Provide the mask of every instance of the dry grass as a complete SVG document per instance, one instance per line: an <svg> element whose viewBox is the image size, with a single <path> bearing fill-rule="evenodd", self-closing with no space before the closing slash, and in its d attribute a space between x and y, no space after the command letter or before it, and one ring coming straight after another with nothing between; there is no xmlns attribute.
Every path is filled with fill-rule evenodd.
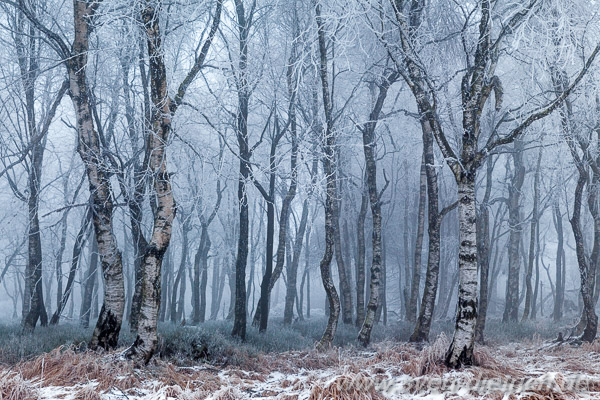
<svg viewBox="0 0 600 400"><path fill-rule="evenodd" d="M246 399L247 397L240 392L240 390L234 387L228 387L220 390L214 394L213 400L237 400Z"/></svg>
<svg viewBox="0 0 600 400"><path fill-rule="evenodd" d="M415 377L426 375L441 375L448 370L446 369L443 362L445 354L450 344L445 334L441 333L433 343L423 348L417 356L411 359L407 363L403 365L403 372Z"/></svg>
<svg viewBox="0 0 600 400"><path fill-rule="evenodd" d="M109 353L101 355L90 352L76 353L72 347L60 347L48 353L40 356L33 360L19 363L16 368L26 380L40 380L44 385L53 386L72 386L84 382L94 381L98 383L97 390L102 392L113 387L124 391L140 385L139 375L135 370L132 362L119 359L118 353Z"/></svg>
<svg viewBox="0 0 600 400"><path fill-rule="evenodd" d="M209 396L210 392L202 390L197 390L183 389L179 386L165 386L158 391L160 392L147 396L153 399L165 399L188 400L203 400Z"/></svg>
<svg viewBox="0 0 600 400"><path fill-rule="evenodd" d="M100 400L105 392L114 388L128 395L141 393L136 389L144 389L153 392L143 399L169 398L184 400L199 400L209 397L216 400L236 400L258 395L262 397L290 400L308 396L310 400L338 399L343 400L385 399L376 389L376 385L387 379L408 375L414 378L439 378L451 371L442 363L450 340L441 333L434 342L420 350L412 344L387 342L377 343L367 350L354 348L332 349L324 354L312 351L295 351L277 354L256 354L246 360L248 367L223 367L215 368L202 365L186 368L158 359L143 369L136 369L131 362L122 360L117 353L78 352L70 347L62 347L32 360L19 363L6 372L0 372L0 400L38 400L44 386L57 386L66 388L76 400ZM494 347L477 346L474 353L475 365L462 372L448 376L473 384L479 380L500 378L525 379L539 376L540 371L564 371L566 377L581 371L600 377L600 357L595 350L598 342L575 348L537 350L536 346L518 344ZM569 379L557 374L557 384L507 398L522 399L566 399L577 398L564 381ZM472 398L501 399L495 394L483 395L471 392ZM600 392L600 380L587 389ZM402 399L410 399L410 394L404 393ZM460 399L449 394L446 398Z"/></svg>
<svg viewBox="0 0 600 400"><path fill-rule="evenodd" d="M75 400L103 400L101 395L99 394L97 389L93 386L89 385L87 385L77 391L74 396Z"/></svg>
<svg viewBox="0 0 600 400"><path fill-rule="evenodd" d="M386 398L375 390L375 383L372 378L362 374L347 374L336 377L333 381L323 384L317 384L313 386L310 395L309 400L328 400L332 399L341 400L371 400L384 399Z"/></svg>
<svg viewBox="0 0 600 400"><path fill-rule="evenodd" d="M177 399L190 400L204 399L210 392L218 391L222 385L214 370L209 369L179 368L165 361L157 360L143 370L136 369L131 361L121 359L119 353L109 353L77 352L69 347L61 347L33 360L22 362L16 365L11 375L5 374L0 381L0 400L19 400L38 399L31 388L31 382L46 386L72 387L91 382L95 384L77 389L75 399L90 400L101 400L100 394L110 389L117 389L125 393L131 389L140 388L153 381L166 391L177 392L177 396L170 396Z"/></svg>
<svg viewBox="0 0 600 400"><path fill-rule="evenodd" d="M33 386L31 382L25 381L20 374L13 372L5 372L0 375L0 400L38 400L38 390Z"/></svg>

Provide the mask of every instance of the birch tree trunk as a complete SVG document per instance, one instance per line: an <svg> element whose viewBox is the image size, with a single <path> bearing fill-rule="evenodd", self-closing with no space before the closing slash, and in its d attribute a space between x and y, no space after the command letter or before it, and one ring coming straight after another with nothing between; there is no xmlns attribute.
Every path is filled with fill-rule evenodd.
<svg viewBox="0 0 600 400"><path fill-rule="evenodd" d="M141 15L145 30L150 69L152 109L151 122L152 129L147 140L148 168L153 180L153 200L156 206L151 237L146 248L143 259L143 267L142 298L138 326L138 332L135 342L129 350L129 354L139 362L147 364L155 352L158 342L157 327L161 293L160 281L162 262L169 245L172 233L172 225L176 212L176 207L167 166L166 146L168 142L172 119L171 100L168 96L166 70L163 57L162 39L160 29L160 20L157 9L147 0Z"/></svg>
<svg viewBox="0 0 600 400"><path fill-rule="evenodd" d="M477 251L475 180L475 172L466 173L458 183L459 244L459 292L456 323L454 335L449 349L446 354L445 361L448 366L456 367L472 365L475 328L477 317L477 300L478 278Z"/></svg>
<svg viewBox="0 0 600 400"><path fill-rule="evenodd" d="M71 51L71 57L66 61L69 78L69 93L75 110L76 124L79 140L78 151L86 168L92 205L94 228L104 280L105 289L104 301L89 345L91 349L101 348L106 349L116 348L118 342L125 302L123 270L121 253L118 248L112 225L113 205L112 191L109 176L109 169L103 156L100 139L93 125L86 74L89 48L89 39L92 28L91 24L100 2L89 3L85 1L74 1L74 38Z"/></svg>

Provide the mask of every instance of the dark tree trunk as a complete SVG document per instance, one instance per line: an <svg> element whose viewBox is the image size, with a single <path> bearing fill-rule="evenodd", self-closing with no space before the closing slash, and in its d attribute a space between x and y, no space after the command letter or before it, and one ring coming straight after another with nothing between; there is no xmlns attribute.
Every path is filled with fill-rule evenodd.
<svg viewBox="0 0 600 400"><path fill-rule="evenodd" d="M98 255L98 248L97 241L94 240L91 246L89 266L84 279L84 289L80 312L80 325L84 328L88 328L92 309L93 294L97 279Z"/></svg>
<svg viewBox="0 0 600 400"><path fill-rule="evenodd" d="M327 297L330 312L326 329L317 345L317 349L324 350L331 346L337 327L340 310L340 300L335 287L331 278L331 263L333 256L335 243L336 215L337 189L337 176L334 166L334 157L336 141L335 137L332 105L329 90L328 63L327 46L325 36L325 28L321 13L321 6L318 1L315 7L316 20L318 31L319 55L320 59L319 72L322 87L323 105L326 121L326 128L323 132L323 155L322 160L324 174L326 178L325 223L325 247L323 256L320 262L320 268L322 281Z"/></svg>
<svg viewBox="0 0 600 400"><path fill-rule="evenodd" d="M408 300L407 315L407 320L410 322L415 322L417 314L417 304L421 279L421 262L423 242L424 232L426 195L427 183L426 162L423 155L420 170L420 180L418 202L417 225L417 231L415 243L414 258L414 262L411 277L410 295Z"/></svg>
<svg viewBox="0 0 600 400"><path fill-rule="evenodd" d="M340 198L335 203L334 217L333 221L334 227L334 251L338 274L339 284L341 295L341 304L342 322L345 324L352 324L353 310L352 293L350 285L349 270L346 266L342 245L340 219L340 214L342 206ZM335 169L335 161L333 164Z"/></svg>
<svg viewBox="0 0 600 400"><path fill-rule="evenodd" d="M564 273L565 268L562 261L564 258L564 238L562 222L562 215L560 209L558 198L555 198L553 205L553 218L558 240L556 258L556 293L553 311L553 319L557 322L561 320L563 316L563 308L565 288Z"/></svg>
<svg viewBox="0 0 600 400"><path fill-rule="evenodd" d="M433 145L434 139L429 125L427 121L423 120L421 125L423 130L423 142L424 150L423 157L426 173L428 208L428 257L424 291L417 321L415 328L410 340L414 342L421 342L428 341L430 329L434 314L435 300L437 295L440 258L440 228L443 216L450 209L445 209L440 214L438 202L438 189L437 174L435 170L435 162Z"/></svg>
<svg viewBox="0 0 600 400"><path fill-rule="evenodd" d="M300 224L295 238L291 263L288 263L287 273L286 292L284 315L284 324L291 324L293 317L293 308L294 302L297 296L297 271L300 259L300 255L308 219L308 200L304 200Z"/></svg>
<svg viewBox="0 0 600 400"><path fill-rule="evenodd" d="M170 314L170 319L173 324L179 322L182 316L182 305L177 300L180 295L179 291L181 291L180 284L183 288L185 285L185 274L188 255L188 249L189 245L188 234L191 230L189 219L182 217L183 221L182 226L182 243L180 263L173 285L171 292L171 301L170 305L171 309Z"/></svg>
<svg viewBox="0 0 600 400"><path fill-rule="evenodd" d="M71 266L64 293L60 292L60 300L56 310L50 321L50 325L54 325L58 324L62 313L71 295L71 294L76 272L79 267L81 251L89 234L89 230L91 223L91 209L88 208L81 226L74 243L72 253Z"/></svg>
<svg viewBox="0 0 600 400"><path fill-rule="evenodd" d="M492 157L488 156L486 164L486 180L485 191L483 199L479 209L477 232L479 264L480 265L479 302L479 312L477 318L475 334L475 340L479 343L483 344L488 305L489 270L490 258L490 243L489 220L489 203L491 194L493 166Z"/></svg>
<svg viewBox="0 0 600 400"><path fill-rule="evenodd" d="M235 297L233 335L245 341L246 335L246 321L247 315L246 292L246 270L248 254L248 244L249 224L247 191L246 184L250 176L250 161L251 151L248 140L248 108L251 91L247 76L248 42L251 18L247 18L243 2L239 0L235 0L235 10L237 19L239 38L239 58L237 75L238 97L238 106L236 128L240 162L239 166L238 187L239 219L239 232L235 273Z"/></svg>
<svg viewBox="0 0 600 400"><path fill-rule="evenodd" d="M366 251L365 244L365 222L369 198L368 199L367 179L365 175L363 184L364 186L362 190L360 212L359 210L357 221L357 246L356 273L356 320L355 324L357 327L361 327L365 319L365 255Z"/></svg>
<svg viewBox="0 0 600 400"><path fill-rule="evenodd" d="M372 223L372 255L370 279L370 294L366 309L365 318L358 336L358 340L363 346L367 346L370 342L371 333L375 318L375 312L380 305L382 262L382 232L381 199L383 192L379 192L377 185L377 160L376 155L377 145L375 135L375 129L390 86L399 78L395 72L383 79L379 86L379 91L370 113L368 122L361 128L363 140L363 150L365 158L365 170L367 190L371 207Z"/></svg>
<svg viewBox="0 0 600 400"><path fill-rule="evenodd" d="M206 317L206 311L207 299L206 297L208 277L208 255L210 250L211 244L207 229L203 229L204 241L202 237L201 240L200 262L201 268L200 291L200 296L199 321L197 321L201 323L205 321Z"/></svg>
<svg viewBox="0 0 600 400"><path fill-rule="evenodd" d="M581 318L583 327L581 339L588 342L593 342L596 336L598 323L593 302L593 284L595 280L594 271L589 262L585 254L584 245L584 239L580 223L582 205L583 191L587 181L587 173L585 173L584 167L581 167L579 176L576 187L573 210L573 214L570 221L575 241L577 257L581 279L580 291L583 302L583 310Z"/></svg>
<svg viewBox="0 0 600 400"><path fill-rule="evenodd" d="M536 258L536 244L538 221L540 217L539 212L539 190L540 168L542 153L542 149L541 147L538 155L537 166L534 178L534 184L533 207L530 225L530 237L527 268L525 280L526 280L526 287L525 306L522 321L529 319L531 313L531 318L535 319L536 310L533 289L534 287L532 283L534 265ZM539 269L538 267L535 289L537 293L539 277Z"/></svg>
<svg viewBox="0 0 600 400"><path fill-rule="evenodd" d="M171 288L170 281L170 277L172 273L172 258L171 253L168 249L165 254L163 262L163 266L161 269L161 289L160 302L159 315L158 319L160 323L165 321L166 312L169 307L170 292Z"/></svg>
<svg viewBox="0 0 600 400"><path fill-rule="evenodd" d="M520 200L525 174L525 168L523 164L523 143L515 140L512 155L514 168L512 180L509 186L508 206L509 218L508 222L510 231L509 236L509 251L508 276L505 307L503 315L503 322L518 322L519 309L520 248L521 238Z"/></svg>

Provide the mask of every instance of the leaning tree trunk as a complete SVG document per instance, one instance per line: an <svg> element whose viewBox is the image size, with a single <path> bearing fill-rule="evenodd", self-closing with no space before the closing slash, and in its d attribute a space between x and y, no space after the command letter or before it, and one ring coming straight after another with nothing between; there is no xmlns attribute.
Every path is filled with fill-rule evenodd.
<svg viewBox="0 0 600 400"><path fill-rule="evenodd" d="M79 140L78 151L86 168L92 205L94 228L104 279L104 302L90 342L90 348L94 349L98 348L111 349L117 346L125 303L124 285L122 259L112 227L113 203L109 169L105 162L98 133L94 130L86 73L89 48L89 37L91 33L91 19L100 3L74 2L74 12L75 34L72 47L72 53L67 63L69 79L69 93L75 110L77 131Z"/></svg>
<svg viewBox="0 0 600 400"><path fill-rule="evenodd" d="M584 248L584 239L580 223L581 214L583 191L587 181L587 174L583 166L578 166L580 173L577 183L575 194L573 210L573 214L570 220L576 245L576 251L580 274L581 281L580 290L584 306L581 318L584 326L581 338L583 341L592 342L596 337L598 321L593 302L593 285L595 278L595 272L588 261Z"/></svg>
<svg viewBox="0 0 600 400"><path fill-rule="evenodd" d="M157 11L148 1L142 12L142 19L144 23L150 67L150 72L152 101L151 130L147 139L148 167L153 180L154 201L156 205L152 233L143 257L143 267L142 298L138 326L138 332L135 342L129 350L129 354L139 362L148 363L156 350L158 344L157 327L160 302L160 282L162 262L169 245L172 233L172 225L176 212L176 207L167 166L166 148L171 127L172 112L170 107L171 101L167 92L166 68L164 63L159 20Z"/></svg>
<svg viewBox="0 0 600 400"><path fill-rule="evenodd" d="M81 252L89 232L91 217L91 209L88 208L81 226L73 246L71 264L66 286L64 293L60 293L60 301L55 312L50 321L50 325L55 325L59 323L60 318L65 306L71 295L71 294L76 272L79 267Z"/></svg>

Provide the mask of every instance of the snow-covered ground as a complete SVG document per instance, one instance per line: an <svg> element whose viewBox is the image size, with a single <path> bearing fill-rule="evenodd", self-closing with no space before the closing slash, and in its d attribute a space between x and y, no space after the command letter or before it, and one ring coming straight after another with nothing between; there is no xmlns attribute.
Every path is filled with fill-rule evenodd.
<svg viewBox="0 0 600 400"><path fill-rule="evenodd" d="M325 354L312 351L257 355L243 367L220 367L207 364L181 367L159 360L142 369L135 368L129 361L122 360L117 353L101 355L75 352L65 348L11 367L4 367L0 375L0 399L22 400L37 399L91 400L104 399L156 400L179 399L210 399L214 400L237 399L370 399L579 399L600 398L600 343L573 347L567 345L550 347L540 342L516 343L493 347L477 347L476 352L476 366L457 371L448 371L441 362L448 340L442 335L432 344L422 349L406 344L380 343L367 351L355 349L333 349Z"/></svg>

